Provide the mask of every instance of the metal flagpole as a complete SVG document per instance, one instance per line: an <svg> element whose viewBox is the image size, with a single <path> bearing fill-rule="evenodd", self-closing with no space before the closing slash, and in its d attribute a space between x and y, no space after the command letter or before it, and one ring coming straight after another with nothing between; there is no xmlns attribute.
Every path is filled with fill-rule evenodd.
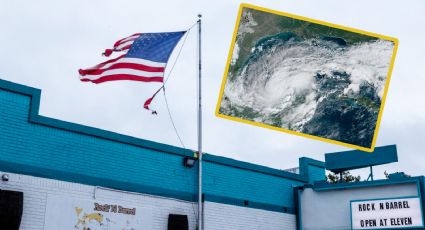
<svg viewBox="0 0 425 230"><path fill-rule="evenodd" d="M197 127L198 135L198 230L203 230L203 218L202 197L202 155L203 157L202 148L202 113L201 98L202 100L201 89L201 19L202 15L198 13L198 22L197 20L198 26L198 123Z"/></svg>

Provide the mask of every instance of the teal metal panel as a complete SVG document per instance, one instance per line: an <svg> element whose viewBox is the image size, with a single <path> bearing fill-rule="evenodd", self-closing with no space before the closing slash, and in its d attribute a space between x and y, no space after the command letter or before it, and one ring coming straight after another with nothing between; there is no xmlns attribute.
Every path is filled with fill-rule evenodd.
<svg viewBox="0 0 425 230"><path fill-rule="evenodd" d="M326 169L336 173L348 170L355 169L384 164L396 162L398 161L396 145L387 145L389 146L376 147L373 153L371 153L357 150L340 152L333 153L329 153L325 154L325 159Z"/></svg>

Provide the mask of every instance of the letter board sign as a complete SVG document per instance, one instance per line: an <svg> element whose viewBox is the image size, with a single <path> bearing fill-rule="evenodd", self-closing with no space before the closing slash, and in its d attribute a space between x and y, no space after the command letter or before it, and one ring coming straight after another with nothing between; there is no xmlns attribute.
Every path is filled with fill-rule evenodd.
<svg viewBox="0 0 425 230"><path fill-rule="evenodd" d="M419 197L407 197L405 198L373 199L374 200L354 200L350 202L351 214L351 223L352 229L392 229L415 228L424 227L421 200Z"/></svg>

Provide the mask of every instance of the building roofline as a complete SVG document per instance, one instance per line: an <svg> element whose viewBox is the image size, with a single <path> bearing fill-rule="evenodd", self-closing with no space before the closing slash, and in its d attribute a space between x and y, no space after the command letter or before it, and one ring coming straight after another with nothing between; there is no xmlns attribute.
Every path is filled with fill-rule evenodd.
<svg viewBox="0 0 425 230"><path fill-rule="evenodd" d="M316 191L333 190L345 189L354 188L359 188L366 187L381 186L398 184L411 183L419 183L422 177L423 176L417 176L413 177L398 178L390 179L384 179L369 181L349 182L337 183L333 184L322 181L320 182L316 182L312 185L308 186L312 188Z"/></svg>
<svg viewBox="0 0 425 230"><path fill-rule="evenodd" d="M92 127L65 121L40 115L39 112L41 96L41 90L39 89L0 79L0 88L8 91L25 95L31 97L29 116L29 122L41 125L92 136L144 148L146 148L182 156L194 156L194 151L189 149L169 145L121 134L114 132ZM286 178L302 182L307 182L308 180L307 175L296 174L277 169L228 158L205 153L205 161L219 164L242 169L270 175Z"/></svg>

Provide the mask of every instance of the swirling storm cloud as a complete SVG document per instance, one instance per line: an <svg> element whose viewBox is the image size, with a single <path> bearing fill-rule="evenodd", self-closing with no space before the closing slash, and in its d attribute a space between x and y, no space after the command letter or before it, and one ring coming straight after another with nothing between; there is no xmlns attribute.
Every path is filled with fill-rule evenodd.
<svg viewBox="0 0 425 230"><path fill-rule="evenodd" d="M282 32L267 34L264 29L258 29L264 26L260 21L264 20L265 15L250 11L245 11L239 28L220 108L221 114L244 119L302 133L369 148L371 146L386 86L388 73L394 48L394 42L361 35L358 39L353 32L339 32L338 36L331 36L333 31L321 29L317 32L308 34L304 31L293 27L287 29L282 21L276 21L281 27ZM245 47L251 43L248 51ZM255 30L261 30L257 35Z"/></svg>

